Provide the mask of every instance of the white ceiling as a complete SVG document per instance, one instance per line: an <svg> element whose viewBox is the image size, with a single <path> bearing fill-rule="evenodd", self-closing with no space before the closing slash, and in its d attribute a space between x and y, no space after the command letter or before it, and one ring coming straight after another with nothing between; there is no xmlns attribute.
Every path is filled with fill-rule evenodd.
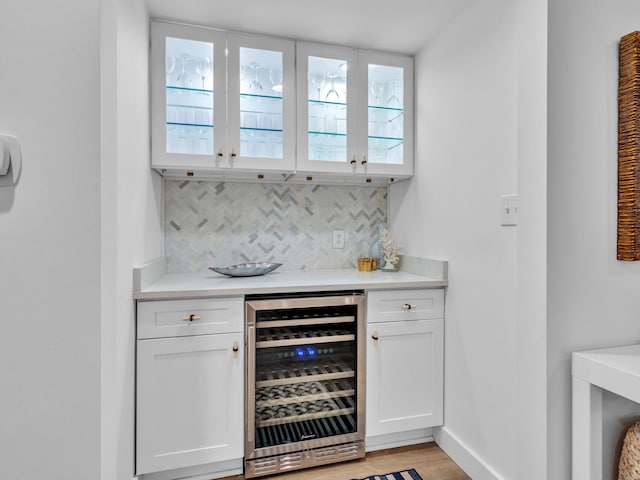
<svg viewBox="0 0 640 480"><path fill-rule="evenodd" d="M230 0L146 0L152 18L167 19L237 31L266 34L299 40L336 44L376 50L410 54L415 54L452 18L473 0Z"/></svg>

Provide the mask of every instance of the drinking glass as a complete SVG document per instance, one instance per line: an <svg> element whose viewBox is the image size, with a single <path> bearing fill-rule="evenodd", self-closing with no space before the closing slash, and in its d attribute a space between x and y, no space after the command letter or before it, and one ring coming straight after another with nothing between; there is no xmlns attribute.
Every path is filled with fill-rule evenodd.
<svg viewBox="0 0 640 480"><path fill-rule="evenodd" d="M181 54L182 64L182 69L176 80L177 86L183 88L191 88L191 79L189 75L186 70L187 70L187 65L191 57L187 54Z"/></svg>
<svg viewBox="0 0 640 480"><path fill-rule="evenodd" d="M339 74L335 73L327 73L327 77L331 79L331 84L330 88L325 97L325 100L328 101L334 102L338 102L340 97L336 89L335 88L335 79L339 77Z"/></svg>
<svg viewBox="0 0 640 480"><path fill-rule="evenodd" d="M311 73L309 77L311 84L317 91L317 100L321 100L321 91L325 84L325 75L322 73Z"/></svg>
<svg viewBox="0 0 640 480"><path fill-rule="evenodd" d="M370 83L370 91L374 98L374 102L369 102L374 104L375 106L379 106L379 100L382 93L384 89L384 85L382 82L375 79L372 79Z"/></svg>
<svg viewBox="0 0 640 480"><path fill-rule="evenodd" d="M395 108L400 109L402 108L402 103L399 98L395 95L395 91L396 81L392 80L390 84L390 95L388 100L387 101L387 106L391 108Z"/></svg>
<svg viewBox="0 0 640 480"><path fill-rule="evenodd" d="M282 71L279 69L271 69L269 73L269 78L272 84L272 90L277 93L282 93L283 89L282 78Z"/></svg>
<svg viewBox="0 0 640 480"><path fill-rule="evenodd" d="M263 87L258 78L258 71L260 64L253 62L248 65L253 69L253 79L249 85L249 89L254 93L259 93L263 91Z"/></svg>
<svg viewBox="0 0 640 480"><path fill-rule="evenodd" d="M205 90L205 80L207 76L211 73L211 61L207 56L199 58L196 63L196 72L201 76L202 82L202 89Z"/></svg>
<svg viewBox="0 0 640 480"><path fill-rule="evenodd" d="M170 77L174 70L175 70L176 64L176 58L172 55L168 55L167 54L165 67L166 71L166 85L169 85L170 81Z"/></svg>

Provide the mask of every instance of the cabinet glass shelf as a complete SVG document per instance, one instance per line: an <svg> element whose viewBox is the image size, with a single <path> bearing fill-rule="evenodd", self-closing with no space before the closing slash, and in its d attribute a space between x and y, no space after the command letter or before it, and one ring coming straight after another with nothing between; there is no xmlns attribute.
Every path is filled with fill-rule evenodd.
<svg viewBox="0 0 640 480"><path fill-rule="evenodd" d="M328 101L314 100L310 99L309 102L310 106L320 107L325 106L331 106L343 108L346 108L346 103L342 102L332 102Z"/></svg>
<svg viewBox="0 0 640 480"><path fill-rule="evenodd" d="M166 87L168 91L174 92L180 95L185 93L190 94L196 94L209 96L214 93L214 90L202 89L187 87L180 87L168 85Z"/></svg>
<svg viewBox="0 0 640 480"><path fill-rule="evenodd" d="M266 100L275 101L282 101L282 96L267 95L261 94L257 94L241 93L240 96L241 98L246 99Z"/></svg>
<svg viewBox="0 0 640 480"><path fill-rule="evenodd" d="M188 123L172 122L167 122L166 125L169 126L178 126L187 127L208 128L213 128L214 126L215 125L207 124Z"/></svg>

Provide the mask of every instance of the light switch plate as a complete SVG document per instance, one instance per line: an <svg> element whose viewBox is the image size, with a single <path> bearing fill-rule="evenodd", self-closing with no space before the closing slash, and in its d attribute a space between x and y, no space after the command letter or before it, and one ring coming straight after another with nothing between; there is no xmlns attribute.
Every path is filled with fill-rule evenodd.
<svg viewBox="0 0 640 480"><path fill-rule="evenodd" d="M345 246L345 235L344 230L335 230L333 231L332 240L332 248L335 249L343 249Z"/></svg>
<svg viewBox="0 0 640 480"><path fill-rule="evenodd" d="M510 195L501 195L501 226L516 226L518 219L518 199L517 195L514 194Z"/></svg>

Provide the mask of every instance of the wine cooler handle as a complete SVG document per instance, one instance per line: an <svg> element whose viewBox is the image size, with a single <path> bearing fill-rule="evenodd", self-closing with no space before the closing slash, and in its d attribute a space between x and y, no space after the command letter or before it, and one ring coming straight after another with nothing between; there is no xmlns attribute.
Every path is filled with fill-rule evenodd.
<svg viewBox="0 0 640 480"><path fill-rule="evenodd" d="M248 400L246 404L246 420L247 444L250 449L254 449L255 435L255 377L256 373L255 354L255 326L247 326L247 338L246 351L247 365L245 366L246 374L246 395Z"/></svg>
<svg viewBox="0 0 640 480"><path fill-rule="evenodd" d="M371 337L374 341L378 341L379 339L379 335L377 330L376 329L373 333L372 337Z"/></svg>

